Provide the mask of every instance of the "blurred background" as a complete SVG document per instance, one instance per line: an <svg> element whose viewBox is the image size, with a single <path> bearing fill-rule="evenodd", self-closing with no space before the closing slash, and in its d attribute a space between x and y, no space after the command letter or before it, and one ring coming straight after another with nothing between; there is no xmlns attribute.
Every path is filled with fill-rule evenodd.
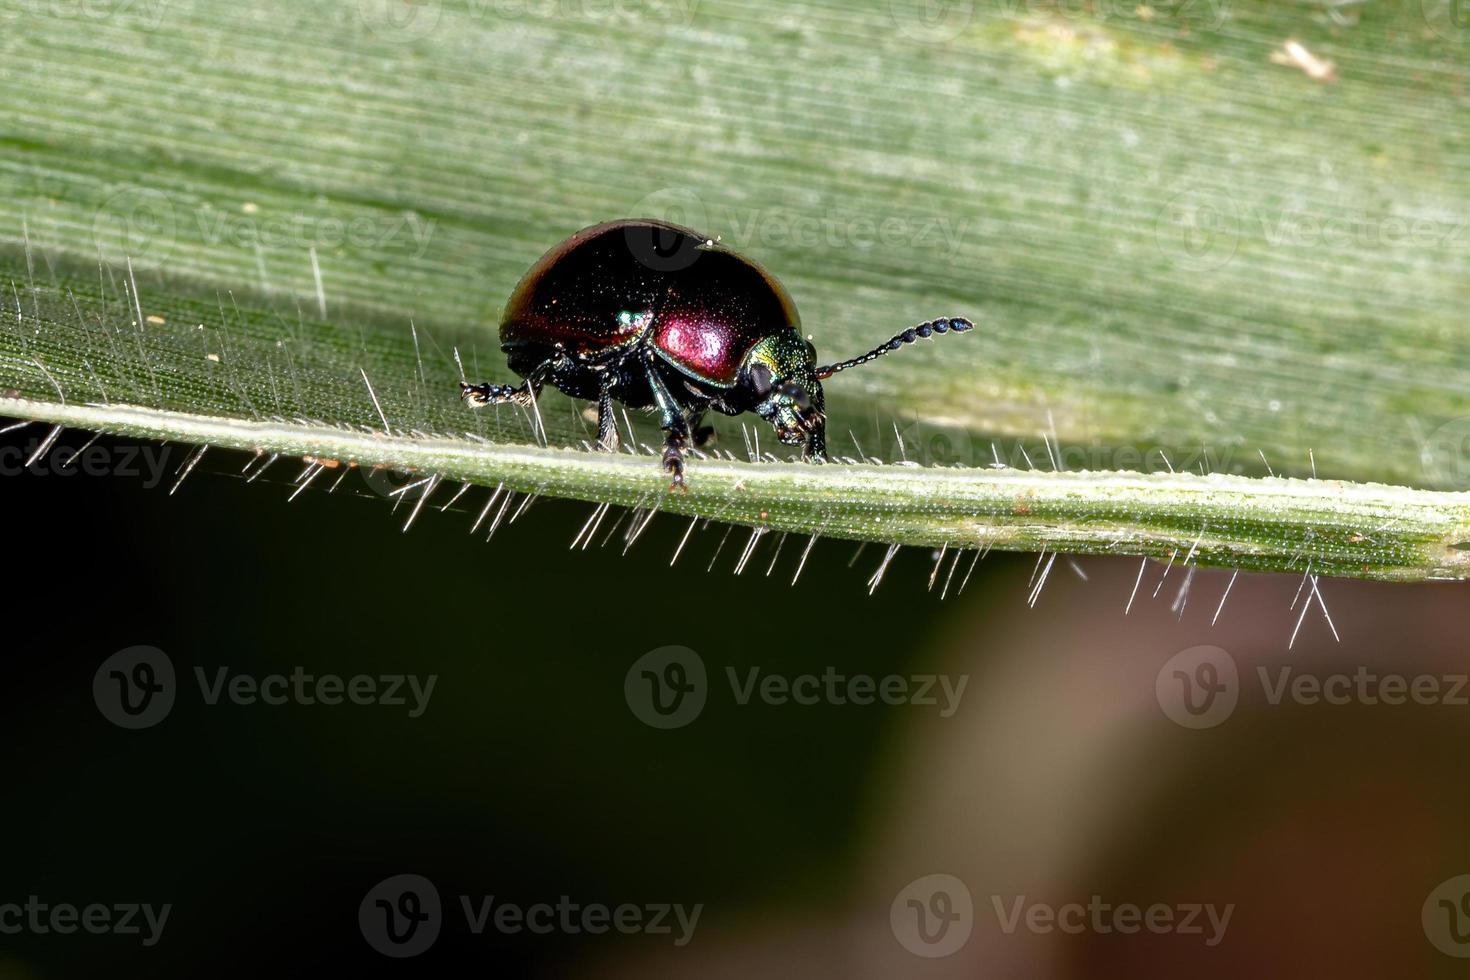
<svg viewBox="0 0 1470 980"><path fill-rule="evenodd" d="M1177 609L1183 576L1151 562L1126 617L1138 561L1060 559L1030 608L1034 557L993 554L978 564L963 594L929 592L932 555L905 549L869 598L880 549L819 540L793 588L798 542L762 543L735 576L747 533L696 529L671 569L687 521L658 516L628 551L610 519L587 550L568 550L591 506L540 500L488 543L467 534L481 490L448 512L426 511L407 535L389 503L353 475L333 494L291 494L287 469L248 485L222 453L170 495L141 476L21 475L6 480L15 531L4 738L9 750L5 901L173 905L160 936L6 934L5 976L313 972L374 973L461 965L511 976L1040 976L1237 975L1249 971L1453 975L1465 948L1433 891L1470 868L1460 817L1468 800L1460 741L1468 736L1460 587L1321 583L1340 643L1315 605L1303 616L1296 576L1240 576L1213 624L1230 573L1198 572ZM436 678L419 716L395 704L209 703L220 669L257 679L276 674ZM691 933L610 932L472 930L460 901L499 903L701 908ZM443 903L437 937L411 961L383 956L359 922L359 906L383 881L409 873L429 880ZM165 653L177 679L171 708L141 729L120 728L111 688L93 689L108 657L141 644ZM1191 906L1213 906L1223 927L1120 933L1110 912L1078 933L1030 929L1016 911L1093 903L1170 907L1181 929ZM656 715L642 671L664 678L668 646L680 647L693 709ZM850 702L888 677L894 704ZM125 443L99 442L122 467ZM1332 704L1299 684L1326 683Z"/></svg>
<svg viewBox="0 0 1470 980"><path fill-rule="evenodd" d="M297 495L300 464L212 450L180 484L192 447L146 444L30 425L0 435L0 485L11 519L6 703L6 858L0 876L0 977L442 971L581 977L863 976L1460 975L1470 954L1469 790L1460 739L1470 736L1462 586L1310 581L1111 559L936 553L750 532L545 498L507 513L491 540L469 533L491 492L441 493L403 533L414 499L401 475L337 472ZM585 223L634 214L694 223L770 266L792 290L824 353L855 353L910 321L964 312L988 328L946 356L934 344L832 393L838 446L931 463L1038 465L1054 449L1067 469L1162 469L1162 447L1187 469L1341 477L1456 489L1470 486L1465 187L1470 18L1440 1L1046 3L645 0L368 0L315 5L214 0L0 0L1 261L132 262L145 295L207 296L209 307L277 311L292 344L315 318L410 366L422 335L440 381L457 340L474 375L506 381L491 331L507 291L534 257ZM437 432L461 423L452 390L437 402L403 370L377 379L395 424ZM274 412L308 414L340 363L290 363ZM378 426L353 370L334 419ZM161 395L224 411L235 396L180 384ZM562 434L575 433L577 407L550 400Z"/></svg>

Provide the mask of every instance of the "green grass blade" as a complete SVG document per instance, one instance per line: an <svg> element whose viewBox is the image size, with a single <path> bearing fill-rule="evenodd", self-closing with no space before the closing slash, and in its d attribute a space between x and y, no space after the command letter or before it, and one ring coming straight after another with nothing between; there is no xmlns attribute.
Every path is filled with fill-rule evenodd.
<svg viewBox="0 0 1470 980"><path fill-rule="evenodd" d="M1463 113L1470 32L1436 3L1341 4L1226 2L1104 6L660 0L614 5L371 0L330 4L149 0L99 7L0 1L0 197L9 204L0 274L16 310L0 350L0 386L20 395L11 410L70 424L295 452L304 444L367 464L441 466L443 475L758 524L875 540L1162 555L1191 550L1210 563L1397 578L1460 576L1461 496L1340 484L1237 480L1280 473L1457 491L1469 485L1470 351L1463 320L1470 274L1470 132L1449 123ZM473 377L507 381L492 329L514 279L555 240L595 220L634 213L679 219L724 238L782 275L824 357L852 356L899 327L940 314L970 315L982 329L833 380L834 451L852 459L961 463L969 470L696 465L696 490L680 502L665 498L651 462L542 450L528 420L513 410L467 418L453 394L456 348ZM576 406L553 397L541 405L547 445L577 447L590 433ZM1333 82L1273 61L1290 38L1333 63ZM324 432L382 432L377 453L321 443ZM1003 504L1017 480L1049 502L1025 512ZM1148 470L1142 478L1046 474L1054 462L1066 470ZM723 434L745 456L739 423Z"/></svg>

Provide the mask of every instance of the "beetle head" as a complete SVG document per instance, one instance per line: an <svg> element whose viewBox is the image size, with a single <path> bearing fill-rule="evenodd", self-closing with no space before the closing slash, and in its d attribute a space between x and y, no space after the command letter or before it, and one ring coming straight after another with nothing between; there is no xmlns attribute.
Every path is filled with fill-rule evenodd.
<svg viewBox="0 0 1470 980"><path fill-rule="evenodd" d="M779 440L784 444L793 445L810 442L812 434L820 430L825 421L823 389L815 371L815 351L812 345L794 329L762 339L752 348L741 371L739 383L744 390L751 410L773 425Z"/></svg>

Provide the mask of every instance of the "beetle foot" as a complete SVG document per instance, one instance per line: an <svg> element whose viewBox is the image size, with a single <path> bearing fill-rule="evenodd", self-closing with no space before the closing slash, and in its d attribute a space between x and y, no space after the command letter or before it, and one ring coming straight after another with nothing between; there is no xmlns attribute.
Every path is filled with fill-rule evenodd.
<svg viewBox="0 0 1470 980"><path fill-rule="evenodd" d="M693 443L696 448L702 449L713 445L716 441L717 435L713 426L702 426L695 429L693 433Z"/></svg>
<svg viewBox="0 0 1470 980"><path fill-rule="evenodd" d="M470 384L466 382L460 382L462 400L473 407L509 402L524 403L529 399L529 393L525 386L518 387L507 385L491 383Z"/></svg>
<svg viewBox="0 0 1470 980"><path fill-rule="evenodd" d="M682 445L671 438L664 451L662 461L664 470L672 476L670 490L678 490L688 493L688 484L685 475Z"/></svg>

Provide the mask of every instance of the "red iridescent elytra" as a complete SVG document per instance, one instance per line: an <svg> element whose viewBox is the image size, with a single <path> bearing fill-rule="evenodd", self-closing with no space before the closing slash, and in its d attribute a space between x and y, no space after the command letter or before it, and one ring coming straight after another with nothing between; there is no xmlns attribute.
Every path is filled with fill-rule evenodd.
<svg viewBox="0 0 1470 980"><path fill-rule="evenodd" d="M591 354L636 342L645 331L653 352L695 380L720 387L734 386L744 358L760 339L801 326L794 303L779 282L756 263L687 229L654 221L617 221L591 227L567 239L540 258L521 279L506 306L499 334L507 349L526 343L542 345L563 344L573 356Z"/></svg>

